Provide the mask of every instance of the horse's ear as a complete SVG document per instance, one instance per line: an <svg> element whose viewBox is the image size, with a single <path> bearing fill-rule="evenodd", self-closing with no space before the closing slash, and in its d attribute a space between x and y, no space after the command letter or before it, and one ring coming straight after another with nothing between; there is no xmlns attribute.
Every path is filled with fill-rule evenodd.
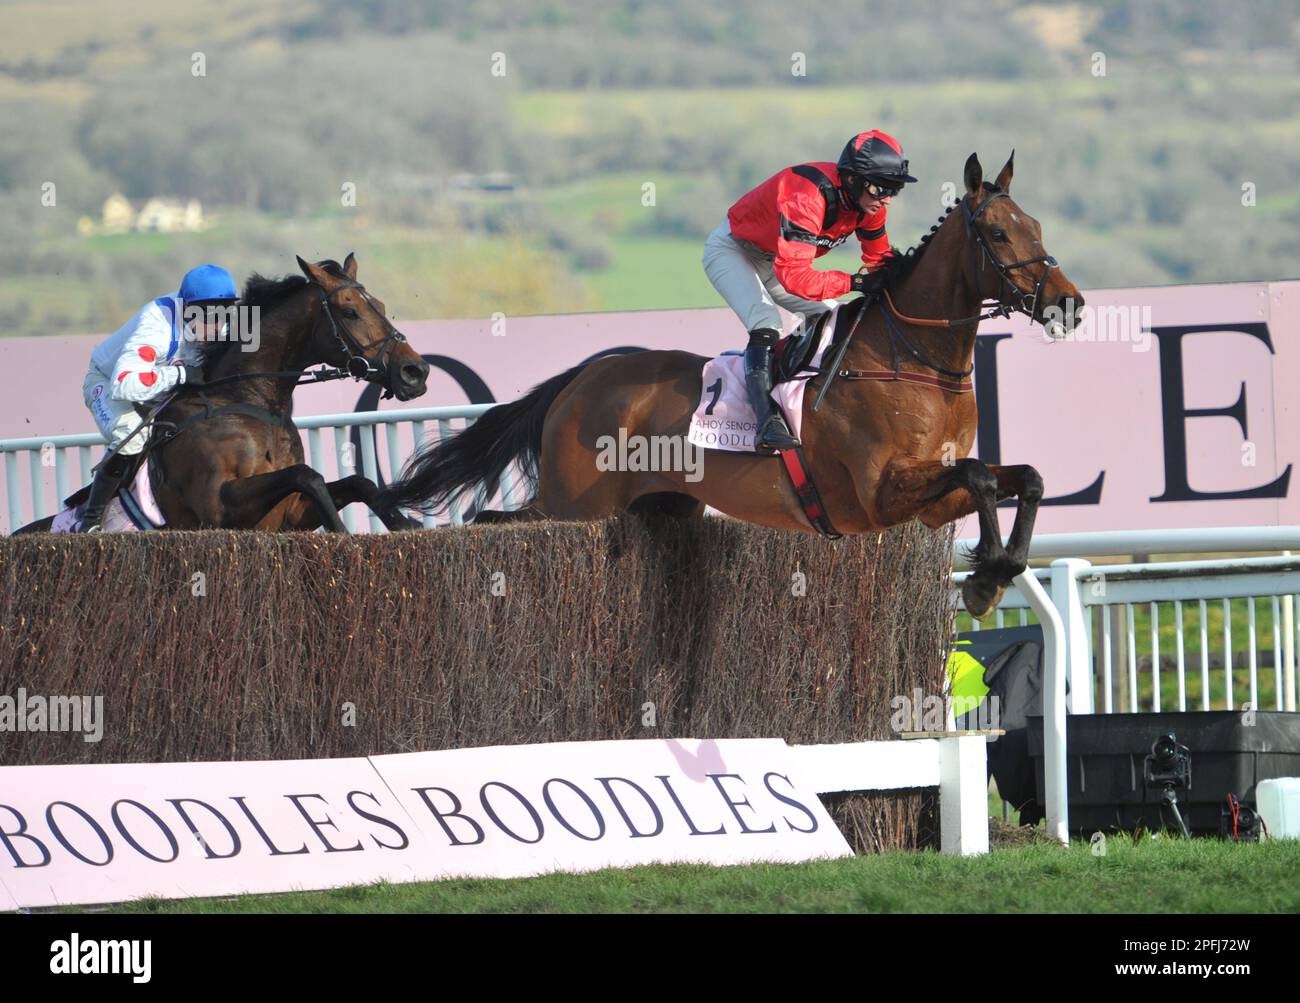
<svg viewBox="0 0 1300 1003"><path fill-rule="evenodd" d="M976 153L972 153L965 164L964 177L966 191L973 203L981 196L983 176L982 169Z"/></svg>
<svg viewBox="0 0 1300 1003"><path fill-rule="evenodd" d="M995 182L996 187L1005 192L1009 192L1010 185L1013 173L1014 148L1011 155L999 174Z"/></svg>
<svg viewBox="0 0 1300 1003"><path fill-rule="evenodd" d="M324 288L330 287L331 279L330 274L317 265L306 261L299 256L296 257L300 268L309 281Z"/></svg>
<svg viewBox="0 0 1300 1003"><path fill-rule="evenodd" d="M357 274L357 261L353 252L349 252L343 264L343 269L350 279L355 281Z"/></svg>

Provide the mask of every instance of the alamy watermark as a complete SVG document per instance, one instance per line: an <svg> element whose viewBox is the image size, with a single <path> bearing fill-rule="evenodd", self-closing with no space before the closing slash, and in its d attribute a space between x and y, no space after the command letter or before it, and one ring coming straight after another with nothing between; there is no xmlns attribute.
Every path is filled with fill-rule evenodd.
<svg viewBox="0 0 1300 1003"><path fill-rule="evenodd" d="M103 739L104 709L104 696L28 695L25 688L19 687L16 696L0 695L0 731L17 733L80 732L85 742L96 743Z"/></svg>
<svg viewBox="0 0 1300 1003"><path fill-rule="evenodd" d="M1043 309L1045 325L1059 324L1065 333L1057 337L1048 336L1048 340L1087 343L1130 343L1133 351L1143 353L1150 350L1153 338L1151 308L1149 304L1082 306L1076 310L1072 298L1065 309L1054 305Z"/></svg>
<svg viewBox="0 0 1300 1003"><path fill-rule="evenodd" d="M703 478L704 449L690 442L686 436L666 435L629 435L626 428L619 428L617 436L603 435L596 439L597 454L596 461L597 469L603 472L616 471L671 471L684 473L684 481L694 483Z"/></svg>
<svg viewBox="0 0 1300 1003"><path fill-rule="evenodd" d="M190 342L235 341L240 343L241 351L254 352L260 347L260 306L237 303L188 304L178 298L176 302L182 319L182 339Z"/></svg>
<svg viewBox="0 0 1300 1003"><path fill-rule="evenodd" d="M890 729L896 733L911 732L947 732L949 720L966 719L961 722L965 729L984 730L1000 729L1000 702L996 693L978 696L925 694L922 689L916 688L909 694L895 695L890 701Z"/></svg>

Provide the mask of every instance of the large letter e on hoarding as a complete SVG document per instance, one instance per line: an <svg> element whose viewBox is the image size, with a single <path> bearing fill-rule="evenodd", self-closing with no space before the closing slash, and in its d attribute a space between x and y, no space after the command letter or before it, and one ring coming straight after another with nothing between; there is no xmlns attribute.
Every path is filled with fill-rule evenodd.
<svg viewBox="0 0 1300 1003"><path fill-rule="evenodd" d="M1250 489L1210 492L1196 491L1189 485L1186 428L1187 419L1195 417L1231 417L1238 423L1244 439L1248 438L1245 382L1241 384L1237 401L1228 407L1189 409L1185 406L1182 354L1182 338L1188 334L1231 331L1244 333L1260 339L1272 355L1273 349L1266 324L1262 322L1156 327L1151 330L1159 339L1165 474L1164 494L1150 498L1152 502L1265 498L1281 498L1287 495L1291 464L1272 482Z"/></svg>

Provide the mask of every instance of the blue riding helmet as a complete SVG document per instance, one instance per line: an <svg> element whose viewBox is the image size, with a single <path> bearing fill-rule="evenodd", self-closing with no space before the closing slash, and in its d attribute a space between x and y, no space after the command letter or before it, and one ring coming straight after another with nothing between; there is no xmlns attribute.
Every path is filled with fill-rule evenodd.
<svg viewBox="0 0 1300 1003"><path fill-rule="evenodd" d="M186 302L233 301L238 298L235 282L231 274L225 269L214 264L203 264L192 269L184 277L179 290L180 298Z"/></svg>

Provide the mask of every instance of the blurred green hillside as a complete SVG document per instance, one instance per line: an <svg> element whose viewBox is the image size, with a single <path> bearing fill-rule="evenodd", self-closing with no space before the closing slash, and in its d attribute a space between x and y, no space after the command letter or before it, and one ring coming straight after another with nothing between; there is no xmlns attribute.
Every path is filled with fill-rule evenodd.
<svg viewBox="0 0 1300 1003"><path fill-rule="evenodd" d="M974 149L991 175L1016 148L1016 198L1043 223L1046 245L1080 287L1300 277L1300 14L1293 2L1212 3L1112 0L1056 5L964 0L943 3L830 1L811 8L767 1L705 7L679 0L578 5L491 0L470 4L392 0L289 0L282 2L23 0L7 4L0 70L0 334L59 334L111 330L144 300L175 287L185 267L215 259L239 275L293 271L295 258L359 256L362 276L400 318L716 305L720 302L699 267L702 240L739 194L791 162L834 158L850 134L877 126L901 137L920 182L895 201L889 230L896 245L912 245L943 210L941 199ZM154 196L201 200L208 223L200 233L82 233L77 226L117 191L138 205ZM826 264L852 267L852 255L842 249ZM483 184L503 171L513 183Z"/></svg>

